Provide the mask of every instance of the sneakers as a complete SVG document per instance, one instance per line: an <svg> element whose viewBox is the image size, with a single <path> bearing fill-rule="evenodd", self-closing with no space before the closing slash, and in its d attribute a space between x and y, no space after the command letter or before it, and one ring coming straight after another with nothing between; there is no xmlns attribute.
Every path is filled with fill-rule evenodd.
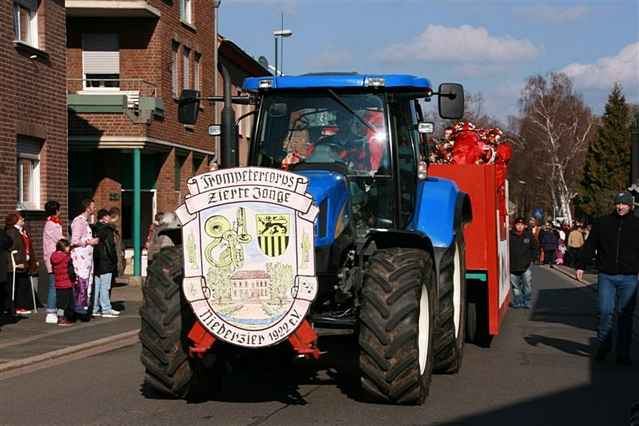
<svg viewBox="0 0 639 426"><path fill-rule="evenodd" d="M57 324L58 322L58 318L56 314L57 313L47 313L46 317L45 318L45 323L50 324Z"/></svg>
<svg viewBox="0 0 639 426"><path fill-rule="evenodd" d="M94 312L92 315L92 317L101 317L103 316L102 313L98 312Z"/></svg>
<svg viewBox="0 0 639 426"><path fill-rule="evenodd" d="M112 310L107 312L103 312L101 316L105 318L116 318L120 316L120 312L112 309Z"/></svg>
<svg viewBox="0 0 639 426"><path fill-rule="evenodd" d="M74 323L63 318L60 318L57 323L59 327L60 326L65 327L72 326L73 324Z"/></svg>

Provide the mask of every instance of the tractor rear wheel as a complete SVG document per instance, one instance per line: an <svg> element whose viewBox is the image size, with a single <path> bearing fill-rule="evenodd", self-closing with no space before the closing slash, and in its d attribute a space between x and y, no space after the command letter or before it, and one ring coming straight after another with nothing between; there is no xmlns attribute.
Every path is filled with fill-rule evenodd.
<svg viewBox="0 0 639 426"><path fill-rule="evenodd" d="M195 379L194 369L196 360L189 359L187 335L194 323L195 319L190 307L182 295L181 284L183 273L183 256L181 247L169 247L159 252L148 269L148 274L143 287L143 306L139 309L142 322L139 335L142 346L141 360L145 368L145 385L163 394L186 399L194 389Z"/></svg>
<svg viewBox="0 0 639 426"><path fill-rule="evenodd" d="M436 305L434 297L434 263L431 255L420 249L392 248L377 251L371 258L365 274L359 317L360 323L359 339L360 353L359 360L362 388L367 395L376 401L399 404L422 404L429 392L433 362L432 346Z"/></svg>
<svg viewBox="0 0 639 426"><path fill-rule="evenodd" d="M453 243L443 255L440 266L439 279L440 284L439 293L439 315L435 337L434 360L434 371L439 373L452 374L457 373L462 365L465 337L466 313L465 249L463 231L459 230Z"/></svg>

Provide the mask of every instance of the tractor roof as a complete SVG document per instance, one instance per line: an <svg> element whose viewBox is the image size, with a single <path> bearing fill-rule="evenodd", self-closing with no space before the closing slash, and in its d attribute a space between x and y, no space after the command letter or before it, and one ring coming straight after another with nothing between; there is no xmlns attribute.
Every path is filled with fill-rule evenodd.
<svg viewBox="0 0 639 426"><path fill-rule="evenodd" d="M431 84L428 79L411 75L401 74L369 74L347 73L317 73L295 76L285 76L249 77L244 80L243 89L251 92L255 92L261 89L308 89L319 88L348 89L372 87L376 87L410 89L421 91L431 90Z"/></svg>

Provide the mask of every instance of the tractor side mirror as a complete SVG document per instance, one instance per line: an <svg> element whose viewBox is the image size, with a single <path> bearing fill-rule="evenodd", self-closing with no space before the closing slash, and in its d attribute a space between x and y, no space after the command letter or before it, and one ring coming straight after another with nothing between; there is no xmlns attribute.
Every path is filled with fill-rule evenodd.
<svg viewBox="0 0 639 426"><path fill-rule="evenodd" d="M200 94L198 90L184 89L179 99L178 108L178 120L180 123L190 125L195 124L198 116L200 103L199 96Z"/></svg>
<svg viewBox="0 0 639 426"><path fill-rule="evenodd" d="M455 83L443 83L439 85L438 96L438 106L440 117L447 119L462 119L464 112L464 93L462 85Z"/></svg>

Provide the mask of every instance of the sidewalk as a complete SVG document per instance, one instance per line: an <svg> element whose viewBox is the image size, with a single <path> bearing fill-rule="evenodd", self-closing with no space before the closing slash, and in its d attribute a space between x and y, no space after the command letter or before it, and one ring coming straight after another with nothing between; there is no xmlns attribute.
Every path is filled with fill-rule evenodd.
<svg viewBox="0 0 639 426"><path fill-rule="evenodd" d="M140 326L139 309L142 303L142 291L140 287L132 286L119 282L112 290L112 299L114 308L122 312L119 318L94 318L88 322L76 322L72 327L60 327L54 324L45 324L46 308L39 308L38 312L9 323L0 322L0 373L35 363L93 347L136 336Z"/></svg>
<svg viewBox="0 0 639 426"><path fill-rule="evenodd" d="M575 275L575 269L572 268L565 265L553 265L553 268L563 274L573 279L576 285L588 288L593 291L593 297L597 298L597 274L586 272L585 271L583 281L576 280ZM639 291L637 294L637 302L634 317L634 324L633 331L634 337L639 339Z"/></svg>

